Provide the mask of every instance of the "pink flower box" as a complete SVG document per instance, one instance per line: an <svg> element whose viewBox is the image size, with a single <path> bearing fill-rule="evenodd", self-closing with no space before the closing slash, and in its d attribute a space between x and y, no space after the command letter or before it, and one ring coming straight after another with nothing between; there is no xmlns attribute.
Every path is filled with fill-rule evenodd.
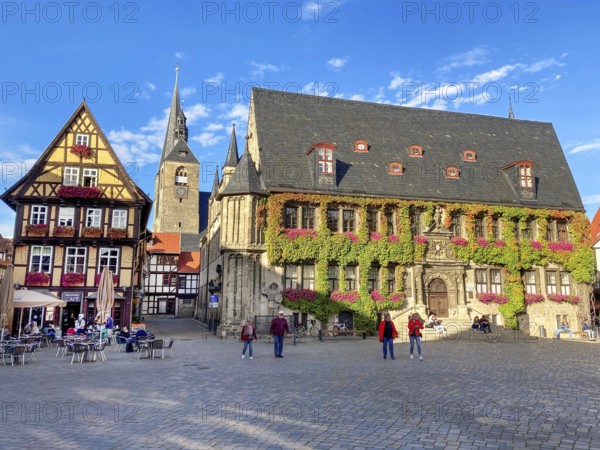
<svg viewBox="0 0 600 450"><path fill-rule="evenodd" d="M311 290L307 289L293 289L289 288L282 291L283 298L293 302L300 300L312 301L316 300L316 291Z"/></svg>
<svg viewBox="0 0 600 450"><path fill-rule="evenodd" d="M414 237L414 242L418 244L427 244L428 242L428 240L426 236L418 236Z"/></svg>
<svg viewBox="0 0 600 450"><path fill-rule="evenodd" d="M355 303L361 296L355 291L341 291L337 290L333 291L330 297L331 301L340 302L351 303Z"/></svg>
<svg viewBox="0 0 600 450"><path fill-rule="evenodd" d="M465 239L461 237L452 237L450 241L451 244L462 247L466 247L468 245L468 241Z"/></svg>
<svg viewBox="0 0 600 450"><path fill-rule="evenodd" d="M371 232L370 235L370 239L373 241L380 241L382 237L380 233L378 232Z"/></svg>
<svg viewBox="0 0 600 450"><path fill-rule="evenodd" d="M504 304L508 302L508 298L505 294L485 293L477 293L477 299L481 302L485 304L496 304L500 305Z"/></svg>
<svg viewBox="0 0 600 450"><path fill-rule="evenodd" d="M573 244L568 242L562 241L560 242L552 242L548 244L548 246L549 250L554 252L563 251L572 252L573 250Z"/></svg>

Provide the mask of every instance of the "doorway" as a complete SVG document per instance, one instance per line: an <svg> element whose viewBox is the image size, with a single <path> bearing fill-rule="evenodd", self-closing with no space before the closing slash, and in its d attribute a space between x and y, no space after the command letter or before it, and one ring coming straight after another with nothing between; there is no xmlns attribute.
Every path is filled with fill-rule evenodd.
<svg viewBox="0 0 600 450"><path fill-rule="evenodd" d="M445 282L441 278L436 278L429 283L428 290L429 308L430 314L435 314L439 317L448 317L448 294Z"/></svg>

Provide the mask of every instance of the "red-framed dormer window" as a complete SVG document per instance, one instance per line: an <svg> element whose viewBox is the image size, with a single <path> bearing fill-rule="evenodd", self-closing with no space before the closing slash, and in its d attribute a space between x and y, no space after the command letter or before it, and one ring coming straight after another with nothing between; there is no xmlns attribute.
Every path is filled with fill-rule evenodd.
<svg viewBox="0 0 600 450"><path fill-rule="evenodd" d="M422 146L416 144L408 147L409 156L414 157L423 157L423 150Z"/></svg>
<svg viewBox="0 0 600 450"><path fill-rule="evenodd" d="M451 179L459 179L460 177L460 172L457 166L447 166L445 170L445 177Z"/></svg>
<svg viewBox="0 0 600 450"><path fill-rule="evenodd" d="M324 174L333 174L335 167L333 153L337 147L333 144L326 142L321 142L323 143L316 144L312 146L308 153L314 150L317 152L316 155L317 164L319 173Z"/></svg>
<svg viewBox="0 0 600 450"><path fill-rule="evenodd" d="M521 188L533 189L534 185L533 170L534 163L530 161L519 161L517 164L518 168L519 180L519 184Z"/></svg>
<svg viewBox="0 0 600 450"><path fill-rule="evenodd" d="M398 162L390 162L388 165L388 173L392 175L402 175L403 173L403 168L402 163Z"/></svg>
<svg viewBox="0 0 600 450"><path fill-rule="evenodd" d="M354 150L355 152L364 153L368 153L369 150L368 141L363 139L359 139L354 142Z"/></svg>
<svg viewBox="0 0 600 450"><path fill-rule="evenodd" d="M467 162L476 162L476 153L472 150L466 150L464 151L463 152L463 160Z"/></svg>

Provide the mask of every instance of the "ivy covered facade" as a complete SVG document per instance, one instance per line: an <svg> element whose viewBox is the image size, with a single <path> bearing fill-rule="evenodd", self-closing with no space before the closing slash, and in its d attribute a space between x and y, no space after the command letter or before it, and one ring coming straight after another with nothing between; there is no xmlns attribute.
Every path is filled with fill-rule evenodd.
<svg viewBox="0 0 600 450"><path fill-rule="evenodd" d="M209 203L208 228L203 240L201 282L219 295L219 310L208 309L208 294L200 301L206 314L217 314L222 333L233 332L248 317L273 315L281 307L298 321L316 318L323 324L347 317L355 329L374 330L378 315L389 310L396 322L405 322L409 313L435 314L447 323L467 328L475 316L487 315L495 323L513 328L541 326L553 331L558 321L567 320L573 327L589 314L589 295L594 276L594 259L589 236L589 222L551 124L330 99L255 89L252 97L245 150L239 160L234 133L222 178L216 177Z"/></svg>

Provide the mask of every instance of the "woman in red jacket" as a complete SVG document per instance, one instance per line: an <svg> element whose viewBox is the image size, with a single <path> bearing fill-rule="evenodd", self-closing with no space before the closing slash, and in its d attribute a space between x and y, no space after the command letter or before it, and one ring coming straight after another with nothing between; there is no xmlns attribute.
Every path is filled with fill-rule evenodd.
<svg viewBox="0 0 600 450"><path fill-rule="evenodd" d="M241 358L244 359L246 350L249 349L249 359L253 360L252 353L252 342L257 339L256 331L254 326L252 320L247 320L246 324L242 328L240 337L244 345Z"/></svg>
<svg viewBox="0 0 600 450"><path fill-rule="evenodd" d="M389 313L385 313L384 318L379 327L379 339L383 344L383 359L387 359L387 350L389 346L390 357L393 361L395 359L393 347L393 339L397 337L398 335L397 331L394 324L391 320L391 317Z"/></svg>
<svg viewBox="0 0 600 450"><path fill-rule="evenodd" d="M413 359L413 355L414 345L416 341L420 361L423 361L421 346L421 331L424 327L422 319L418 313L414 313L411 317L408 324L408 328L410 340L410 358Z"/></svg>

